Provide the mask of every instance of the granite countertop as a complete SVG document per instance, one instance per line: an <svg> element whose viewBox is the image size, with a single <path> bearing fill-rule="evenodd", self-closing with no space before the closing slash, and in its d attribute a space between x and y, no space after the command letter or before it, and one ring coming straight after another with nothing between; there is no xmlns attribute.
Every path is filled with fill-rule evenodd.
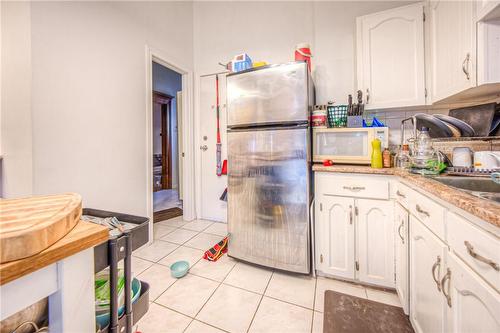
<svg viewBox="0 0 500 333"><path fill-rule="evenodd" d="M344 165L324 166L320 164L313 164L313 171L340 173L358 173L367 174L392 175L400 177L403 182L417 187L440 198L440 199L452 204L485 221L500 228L500 204L495 202L477 197L458 189L441 183L432 179L432 177L426 177L416 174L412 174L407 171L394 168L373 169L369 166L349 165Z"/></svg>

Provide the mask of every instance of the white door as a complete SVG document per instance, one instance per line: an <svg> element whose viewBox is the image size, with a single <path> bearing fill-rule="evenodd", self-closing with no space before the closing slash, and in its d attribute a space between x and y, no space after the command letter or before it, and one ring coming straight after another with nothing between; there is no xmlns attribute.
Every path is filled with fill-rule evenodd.
<svg viewBox="0 0 500 333"><path fill-rule="evenodd" d="M424 38L423 11L423 3L419 3L359 17L357 21L357 31L358 87L367 96L366 109L373 109L389 107L419 105L425 105L426 101L425 94Z"/></svg>
<svg viewBox="0 0 500 333"><path fill-rule="evenodd" d="M410 300L410 319L413 327L416 333L425 333L430 332L435 333L444 332L445 316L445 299L441 296L440 281L444 274L445 264L446 245L440 240L416 218L410 214L410 289L411 293Z"/></svg>
<svg viewBox="0 0 500 333"><path fill-rule="evenodd" d="M431 97L433 103L471 87L476 85L476 65L475 24L474 19L475 5L474 1L429 1L429 15L427 28L429 29L429 54Z"/></svg>
<svg viewBox="0 0 500 333"><path fill-rule="evenodd" d="M409 300L408 285L409 281L408 270L408 253L408 220L409 218L408 211L397 202L395 205L394 233L395 243L395 264L396 290L402 305L405 313L409 314Z"/></svg>
<svg viewBox="0 0 500 333"><path fill-rule="evenodd" d="M394 288L395 284L394 275L394 220L393 216L394 206L394 202L386 200L362 199L356 199L356 206L358 211L357 222L357 239L359 270L359 280L363 282Z"/></svg>
<svg viewBox="0 0 500 333"><path fill-rule="evenodd" d="M469 332L488 332L495 333L500 332L500 295L493 289L480 277L463 263L459 258L452 254L447 259L448 267L450 271L449 277L443 281L443 296L449 295L448 318L449 327L448 331L456 333Z"/></svg>
<svg viewBox="0 0 500 333"><path fill-rule="evenodd" d="M227 175L217 176L216 169L216 140L217 136L216 121L216 84L215 75L200 78L200 102L199 106L200 110L199 126L200 130L199 137L200 146L198 148L201 156L200 171L200 195L198 196L200 201L198 216L204 219L227 222L227 203L220 200L221 195L227 186ZM226 113L226 83L225 76L219 75L220 122L222 149L222 160L227 159Z"/></svg>
<svg viewBox="0 0 500 333"><path fill-rule="evenodd" d="M345 197L340 197L324 195L319 195L318 205L319 211L317 215L315 227L316 237L316 253L317 269L322 272L330 275L350 279L355 279L354 226L354 199Z"/></svg>

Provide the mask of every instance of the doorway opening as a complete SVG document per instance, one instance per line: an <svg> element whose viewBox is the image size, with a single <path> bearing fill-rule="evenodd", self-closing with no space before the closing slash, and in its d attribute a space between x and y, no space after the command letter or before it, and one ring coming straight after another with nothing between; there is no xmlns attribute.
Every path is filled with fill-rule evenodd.
<svg viewBox="0 0 500 333"><path fill-rule="evenodd" d="M180 123L182 106L182 74L181 74L154 61L152 63L153 139L153 200L154 222L160 221L174 217L183 215L182 209L181 162L179 154L181 147L181 133L182 127Z"/></svg>

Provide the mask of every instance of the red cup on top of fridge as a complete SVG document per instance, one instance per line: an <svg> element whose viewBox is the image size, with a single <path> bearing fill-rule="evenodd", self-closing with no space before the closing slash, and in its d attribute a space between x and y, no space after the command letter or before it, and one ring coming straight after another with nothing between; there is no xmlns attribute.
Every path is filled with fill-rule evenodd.
<svg viewBox="0 0 500 333"><path fill-rule="evenodd" d="M296 46L295 53L295 60L298 61L306 61L308 66L309 72L311 72L311 60L312 56L310 48L310 45L307 43L301 43Z"/></svg>

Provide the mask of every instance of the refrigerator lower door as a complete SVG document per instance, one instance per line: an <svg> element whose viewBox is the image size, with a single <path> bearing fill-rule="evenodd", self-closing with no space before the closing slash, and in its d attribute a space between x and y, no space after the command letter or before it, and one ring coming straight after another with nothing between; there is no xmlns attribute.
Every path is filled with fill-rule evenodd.
<svg viewBox="0 0 500 333"><path fill-rule="evenodd" d="M231 257L266 266L294 272L310 273L310 258L309 195L309 133L307 128L295 128L228 132L228 229L230 234L228 252Z"/></svg>

